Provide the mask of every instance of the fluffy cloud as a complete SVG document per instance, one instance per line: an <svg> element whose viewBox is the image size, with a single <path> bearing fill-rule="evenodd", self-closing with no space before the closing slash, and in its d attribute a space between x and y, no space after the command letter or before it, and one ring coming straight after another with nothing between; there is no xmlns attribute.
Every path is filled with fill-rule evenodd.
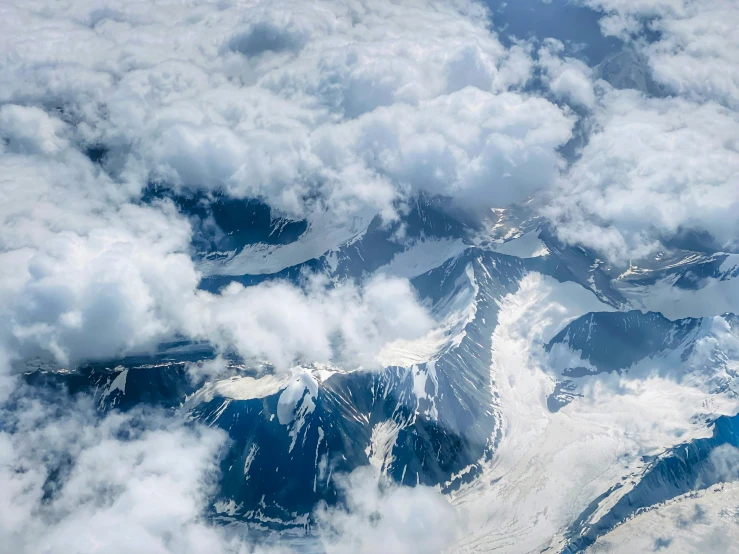
<svg viewBox="0 0 739 554"><path fill-rule="evenodd" d="M438 491L426 486L404 487L381 481L371 467L356 470L348 476L339 476L338 481L344 495L345 504L338 507L319 506L316 512L317 523L321 533L321 542L327 554L336 554L349 551L369 554L381 551L402 554L421 552L435 553L446 551L457 537L460 523L457 512Z"/></svg>
<svg viewBox="0 0 739 554"><path fill-rule="evenodd" d="M11 200L0 205L0 225L3 231L0 241L0 293L3 298L0 343L16 356L27 357L39 349L50 353L61 363L108 356L136 347L147 348L171 332L166 311L179 297L197 286L198 278L187 252L191 228L168 201L147 207L132 201L135 193L113 181L68 143L69 126L36 108L5 105L0 112L6 144L0 153L0 188L4 197Z"/></svg>
<svg viewBox="0 0 739 554"><path fill-rule="evenodd" d="M347 363L371 365L371 355L385 342L424 333L432 323L424 309L417 304L407 280L378 278L361 287L347 283L333 290L325 283L313 280L303 289L285 283L267 284L247 289L233 285L220 296L198 291L199 276L188 253L191 231L188 221L167 200L148 206L134 201L136 194L120 186L65 141L66 125L38 109L7 105L0 111L6 143L0 159L0 188L11 201L0 205L0 223L4 231L0 240L0 292L4 300L1 307L0 342L7 356L20 360L35 356L50 357L62 365L150 350L163 340L180 336L208 340L225 350L235 350L242 355L258 355L281 367L302 356L327 360L337 358Z"/></svg>
<svg viewBox="0 0 739 554"><path fill-rule="evenodd" d="M606 13L600 22L605 34L617 34L646 58L651 76L669 96L658 98L646 97L635 91L614 91L603 82L595 82L595 99L582 92L580 103L595 109L586 123L591 132L577 159L562 177L552 196L554 201L544 209L562 239L592 247L619 265L661 249L661 241L690 231L708 232L720 249L736 250L739 231L734 215L739 205L739 158L737 151L739 92L739 45L734 29L739 21L739 8L734 1L693 2L686 0L590 0L582 2ZM583 79L573 79L565 60L548 58L557 45L540 50L545 77L554 93L573 100L575 91L588 91L588 68L576 74ZM569 75L564 85L558 85L558 75ZM624 66L623 72L638 70Z"/></svg>
<svg viewBox="0 0 739 554"><path fill-rule="evenodd" d="M450 195L462 206L475 209L519 201L555 181L562 164L556 150L570 138L573 118L548 101L521 92L534 67L527 46L504 47L491 32L486 10L476 2L420 0L408 2L256 2L54 2L38 1L4 4L0 9L0 188L9 201L0 206L0 293L3 298L0 343L8 357L20 360L39 355L67 364L146 350L177 334L212 340L224 348L265 357L280 366L297 356L336 357L367 365L369 352L382 341L429 327L407 284L385 281L394 302L381 305L373 300L373 284L363 290L348 284L335 293L274 285L247 291L234 286L222 297L197 292L199 276L190 258L191 227L171 202L143 203L141 194L152 180L175 189L262 199L279 213L337 220L370 211L393 220L399 202L419 190ZM291 298L293 313L314 312L313 319L264 314L282 298ZM357 309L337 315L338 303L357 301ZM286 331L305 336L286 343L274 337ZM246 336L262 336L261 347Z"/></svg>
<svg viewBox="0 0 739 554"><path fill-rule="evenodd" d="M538 53L540 65L543 71L544 82L556 96L577 106L581 106L589 109L594 107L596 101L591 69L583 62L577 59L569 57L561 58L565 47L559 40L547 39Z"/></svg>
<svg viewBox="0 0 739 554"><path fill-rule="evenodd" d="M727 482L736 481L739 476L739 449L729 444L724 444L711 451L709 458L708 478L711 483L718 482Z"/></svg>
<svg viewBox="0 0 739 554"><path fill-rule="evenodd" d="M23 554L116 552L122 554L144 552L154 554L212 552L218 554L285 554L296 551L288 540L271 547L251 543L251 537L232 533L228 528L210 524L203 515L218 482L219 451L227 441L222 431L193 424L185 425L179 416L154 410L136 410L126 413L96 414L91 398L80 396L71 401L17 389L11 404L0 404L3 427L0 431L0 532L3 536L3 551ZM321 506L316 510L317 532L313 539L328 552L342 552L351 546L355 551L371 553L382 547L393 552L441 552L456 537L457 521L453 508L439 492L427 487L400 487L383 481L369 469L360 469L351 474L334 476L344 489L345 502L336 507ZM420 515L414 508L421 505L425 508Z"/></svg>
<svg viewBox="0 0 739 554"><path fill-rule="evenodd" d="M486 207L520 202L533 192L551 185L558 174L561 164L556 148L570 138L572 120L547 100L510 93L492 94L475 88L466 88L450 95L422 102L412 111L401 105L383 108L320 134L321 154L327 160L350 160L350 167L370 168L373 172L394 182L405 183L413 190L448 195L465 207Z"/></svg>
<svg viewBox="0 0 739 554"><path fill-rule="evenodd" d="M377 365L376 356L382 345L398 339L418 338L431 329L433 322L426 310L417 303L408 281L379 275L369 280L361 288L347 282L331 288L319 277L310 278L304 290L281 281L246 288L234 283L218 295L201 292L187 311L193 316L185 318L185 329L189 336L205 338L225 350L234 349L242 355L266 359L280 369L286 369L296 361L327 362L331 361L348 365L355 364L371 367Z"/></svg>
<svg viewBox="0 0 739 554"><path fill-rule="evenodd" d="M639 38L647 27L658 39L651 41L638 40L637 45L648 57L654 79L664 85L672 92L696 101L716 101L734 109L739 109L739 39L735 30L739 21L739 5L731 0L709 0L700 2L689 0L586 0L587 4L603 10L608 14L602 21L603 32L624 36L633 35Z"/></svg>
<svg viewBox="0 0 739 554"><path fill-rule="evenodd" d="M142 202L142 192L152 180L184 193L193 191L264 200L278 212L294 217L346 218L369 211L393 220L399 203L418 190L451 196L458 205L476 209L508 205L555 186L546 211L563 239L592 246L618 262L653 251L661 239L687 229L707 230L726 248L736 247L739 182L736 57L736 8L730 0L710 2L598 0L605 31L630 39L642 32L648 19L659 40L635 42L650 61L653 76L676 97L655 99L593 83L591 70L552 41L542 43L535 66L530 45L502 46L481 5L466 0L213 2L31 0L0 5L0 196L0 363L3 367L39 355L65 365L143 351L177 335L211 341L220 351L264 358L280 369L300 359L370 366L384 342L423 335L432 323L406 281L379 277L362 284L331 285L311 277L300 287L277 282L246 288L234 284L217 295L198 290L199 275L190 257L191 228L171 201ZM115 414L99 421L85 404L56 408L26 399L13 429L0 432L0 479L7 494L0 505L0 529L17 552L82 551L107 548L117 536L116 550L175 552L237 548L200 520L223 437L212 431L187 428L154 414ZM429 489L378 489L374 476L356 475L347 480L347 507L320 511L326 550L431 550L454 539L454 519L441 498ZM525 88L536 67L556 98L587 108L594 132L572 167L565 168L557 151L571 139L575 115ZM46 497L46 479L59 463L66 468L62 487ZM421 504L429 510L408 521L408 507Z"/></svg>
<svg viewBox="0 0 739 554"><path fill-rule="evenodd" d="M4 492L0 501L0 526L6 551L23 553L132 552L166 553L171 552L226 552L227 543L216 530L200 519L204 503L216 484L218 450L225 441L222 433L213 429L183 426L157 412L113 414L101 419L95 413L91 401L81 398L72 402L21 396L16 406L2 406L4 425L0 437L0 483Z"/></svg>
<svg viewBox="0 0 739 554"><path fill-rule="evenodd" d="M595 111L598 127L590 137L578 160L563 177L552 202L545 210L554 223L561 239L595 248L614 261L623 263L660 249L659 238L668 238L684 230L704 230L709 232L724 249L736 248L739 229L735 215L739 206L739 156L736 139L739 134L739 118L735 112L714 103L699 104L678 98L650 99L635 91L606 90Z"/></svg>
<svg viewBox="0 0 739 554"><path fill-rule="evenodd" d="M467 166L481 166L491 202L501 206L551 182L557 167L556 148L568 140L572 122L553 105L518 94L500 100L497 95L526 83L533 65L525 47L504 48L489 29L486 11L480 5L464 0L450 3L421 0L400 3L318 2L311 5L285 0L276 3L154 4L144 7L126 0L107 4L31 2L4 6L3 75L3 101L61 111L76 145L102 145L108 150L104 169L117 180L141 187L151 178L179 188L217 190L239 197L259 197L292 216L305 216L317 202L327 206L340 218L368 206L392 218L394 201L412 190L425 189L426 175L434 173L429 189L452 195L471 186ZM506 126L484 126L471 137L446 133L422 122L499 114L502 106ZM409 135L426 148L420 155L445 154L445 167L419 167L419 155L392 152ZM353 148L332 149L325 141L332 133L346 138ZM397 118L404 128L378 129L377 118ZM533 169L523 179L510 179L511 168L525 164ZM347 126L342 123L368 116L380 108L392 108L390 112ZM370 156L394 154L392 171ZM363 142L369 132L372 142L370 151ZM534 136L531 142L522 140L522 132ZM528 117L530 105L540 118ZM472 98L466 87L478 90Z"/></svg>

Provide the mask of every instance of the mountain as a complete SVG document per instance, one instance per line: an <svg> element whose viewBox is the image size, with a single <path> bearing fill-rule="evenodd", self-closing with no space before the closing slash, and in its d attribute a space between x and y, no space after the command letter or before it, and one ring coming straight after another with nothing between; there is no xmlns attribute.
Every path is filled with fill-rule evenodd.
<svg viewBox="0 0 739 554"><path fill-rule="evenodd" d="M323 274L330 283L361 282L379 273L407 278L437 326L422 339L395 342L378 354L381 370L304 363L282 373L260 362L228 356L227 373L213 378L190 372L189 363L214 358L211 346L183 341L162 345L155 354L87 365L71 370L29 368L25 380L33 387L64 387L69 393L93 395L101 415L145 404L172 410L187 420L223 429L231 440L222 456L219 493L211 500L209 518L224 524L245 524L255 531L311 535L313 510L318 502L336 503L342 497L335 476L369 465L398 484L435 486L459 507L524 498L544 482L568 492L535 509L552 520L553 529L527 534L533 549L574 552L587 548L643 510L717 483L706 475L712 453L724 445L736 446L739 319L730 313L713 314L705 299L736 290L739 274L737 255L674 250L649 260L634 261L629 269L608 267L593 252L561 243L544 223L520 207L494 211L474 224L449 210L445 198L420 196L408 204L399 221L387 223L378 217L358 218L328 227L319 214L302 222L282 219L257 202L196 198L176 199L200 233L194 238L205 290L216 291L234 281L249 286L281 278L297 284L306 272ZM649 388L656 379L672 383L679 394L691 394L698 408L687 407L680 433L659 434L640 445L643 451L621 452L633 432L620 421L598 412L598 394L617 405L635 387ZM548 441L593 453L589 437L602 433L620 445L608 451L615 464L575 491L577 475L591 475L597 466L585 453L569 458L571 478L549 465L566 447L552 447ZM471 551L496 550L495 534L513 523L502 511L459 547ZM576 419L597 412L599 430L574 433ZM655 425L666 415L654 408Z"/></svg>

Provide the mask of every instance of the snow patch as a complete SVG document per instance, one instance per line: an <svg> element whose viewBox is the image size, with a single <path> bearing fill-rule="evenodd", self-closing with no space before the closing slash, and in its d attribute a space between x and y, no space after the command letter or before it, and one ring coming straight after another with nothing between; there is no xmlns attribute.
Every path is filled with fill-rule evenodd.
<svg viewBox="0 0 739 554"><path fill-rule="evenodd" d="M377 424L373 427L369 446L365 450L369 460L370 465L374 467L380 472L385 473L395 459L392 453L394 447L399 433L402 428L400 424L391 419Z"/></svg>
<svg viewBox="0 0 739 554"><path fill-rule="evenodd" d="M709 552L718 554L735 552L739 539L739 484L722 484L703 491L689 493L641 513L599 538L586 552L591 553L601 552L630 554L636 552L659 552L686 553Z"/></svg>
<svg viewBox="0 0 739 554"><path fill-rule="evenodd" d="M380 364L386 367L391 366L408 367L437 359L444 349L456 346L460 344L465 335L465 327L474 320L477 311L476 300L478 289L472 268L468 265L464 273L455 284L454 292L441 300L434 306L433 315L439 322L437 326L424 336L414 340L406 340L400 339L385 345L378 354L377 359Z"/></svg>
<svg viewBox="0 0 739 554"><path fill-rule="evenodd" d="M718 279L707 278L700 289L683 289L673 285L680 275L673 275L658 281L652 285L635 285L614 280L614 285L633 306L643 311L659 312L669 319L674 320L690 317L707 317L724 314L728 312L739 313L739 278Z"/></svg>
<svg viewBox="0 0 739 554"><path fill-rule="evenodd" d="M620 496L629 490L629 483L644 470L644 456L658 454L670 447L688 440L710 436L711 432L696 416L709 412L713 415L732 414L739 410L739 401L729 395L709 395L704 391L663 378L630 379L612 373L584 379L589 382L581 390L583 395L553 414L545 401L555 388L546 362L545 345L567 322L588 312L613 309L603 304L589 291L575 293L572 283L559 283L550 278L531 273L521 281L519 291L500 300L499 323L493 334L492 382L499 395L503 433L493 459L483 463L483 474L479 479L452 494L453 501L473 532L462 539L456 550L460 552L522 552L541 551L552 545L554 551L562 551L561 533L597 498L619 482L625 485L601 502L592 518L600 518Z"/></svg>
<svg viewBox="0 0 739 554"><path fill-rule="evenodd" d="M521 258L531 258L545 256L549 254L549 250L539 237L539 230L533 230L517 238L501 243L492 243L491 249L501 254L513 256Z"/></svg>
<svg viewBox="0 0 739 554"><path fill-rule="evenodd" d="M217 514L225 514L229 516L234 516L237 512L240 506L237 506L234 500L229 500L228 502L224 501L219 501L214 503L213 506Z"/></svg>
<svg viewBox="0 0 739 554"><path fill-rule="evenodd" d="M262 243L247 245L239 253L220 260L206 260L201 262L198 269L206 276L229 275L252 275L271 274L321 256L325 253L345 243L361 237L365 232L375 214L371 209L364 212L343 222L338 222L333 218L326 218L324 213L314 214L304 234L292 243L281 245L271 245Z"/></svg>
<svg viewBox="0 0 739 554"><path fill-rule="evenodd" d="M221 380L207 383L187 400L186 404L189 409L202 402L208 402L215 398L225 398L233 400L248 400L267 397L280 391L288 382L290 375L266 374L258 377L246 376L235 376Z"/></svg>
<svg viewBox="0 0 739 554"><path fill-rule="evenodd" d="M106 396L112 393L113 391L118 390L123 394L125 394L126 383L127 381L128 369L125 369L119 373L113 381L107 391L105 395Z"/></svg>
<svg viewBox="0 0 739 554"><path fill-rule="evenodd" d="M378 272L394 276L411 279L441 266L444 262L461 254L468 246L460 239L442 238L444 239L425 239L417 241L404 251L397 253L389 263L379 268Z"/></svg>
<svg viewBox="0 0 739 554"><path fill-rule="evenodd" d="M315 410L315 401L318 391L318 382L308 369L299 368L287 386L282 392L278 400L277 413L279 423L290 427L291 444L289 449L290 453L295 446L299 435L305 425L307 416Z"/></svg>

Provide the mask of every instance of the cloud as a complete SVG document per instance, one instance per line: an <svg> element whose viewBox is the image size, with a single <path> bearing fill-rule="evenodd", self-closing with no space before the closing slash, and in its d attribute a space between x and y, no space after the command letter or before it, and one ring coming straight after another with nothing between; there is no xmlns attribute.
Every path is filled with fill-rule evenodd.
<svg viewBox="0 0 739 554"><path fill-rule="evenodd" d="M709 456L709 461L710 469L708 470L709 474L706 478L710 479L710 483L736 481L739 477L739 449L729 444L724 444L713 449Z"/></svg>
<svg viewBox="0 0 739 554"><path fill-rule="evenodd" d="M36 355L66 366L150 350L163 341L179 337L209 340L224 350L265 357L273 364L284 368L301 356L340 360L351 365L372 365L374 353L386 342L425 333L432 323L407 281L379 277L362 286L348 283L331 290L328 284L313 280L306 290L283 282L245 289L234 284L220 296L198 291L200 276L190 256L191 228L185 216L179 213L171 201L141 204L137 187L114 180L72 145L70 125L38 108L7 104L0 109L4 142L0 156L0 188L9 201L0 206L0 268L0 293L4 300L0 309L0 345L9 359L21 362Z"/></svg>
<svg viewBox="0 0 739 554"><path fill-rule="evenodd" d="M475 210L517 203L537 194L561 239L595 248L616 262L652 253L663 239L689 229L707 230L726 249L737 247L738 163L736 8L729 0L707 2L598 0L604 31L632 40L648 57L654 78L675 96L656 99L593 82L590 68L572 58L563 58L559 43L546 41L535 65L530 44L501 45L481 4L464 0L199 2L61 1L30 0L0 5L0 239L0 377L10 395L9 366L39 355L63 366L150 350L175 336L210 341L219 351L266 359L280 370L302 359L370 367L384 343L423 335L433 323L407 281L379 276L362 283L331 284L311 276L299 286L278 281L247 288L234 284L216 294L198 290L200 275L191 259L191 225L171 201L142 202L142 194L151 181L185 194L194 192L264 200L280 215L337 221L371 211L391 221L406 198L421 191L449 196L457 206ZM201 519L223 437L206 429L184 427L158 414L113 414L99 421L86 403L52 406L26 399L13 431L0 432L0 477L10 494L0 509L3 532L18 552L106 549L108 539L136 551L181 552L232 547ZM346 479L346 507L321 511L326 549L371 551L381 545L399 552L450 544L456 524L443 500L430 489L378 488L373 476L357 474ZM536 68L556 98L587 109L592 135L573 164L566 168L558 152L571 138L576 115L526 88ZM66 467L62 487L45 498L45 482L56 466ZM549 332L565 312L553 305L536 333ZM641 39L647 24L659 37L651 42ZM407 519L408 507L420 505L428 510ZM201 370L214 375L221 367L216 361Z"/></svg>
<svg viewBox="0 0 739 554"><path fill-rule="evenodd" d="M52 400L20 390L15 398L17 405L2 406L4 424L0 436L0 481L4 493L0 502L0 523L5 551L22 553L135 552L226 552L227 541L201 517L206 500L217 484L218 452L224 443L222 431L195 426L185 427L176 419L155 411L134 411L127 414L114 413L102 418L95 413L91 399L81 397L67 401L57 397Z"/></svg>
<svg viewBox="0 0 739 554"><path fill-rule="evenodd" d="M210 2L175 5L155 2L146 7L122 0L104 3L93 1L46 4L40 1L4 4L0 26L0 186L7 201L0 208L0 293L5 301L0 309L0 344L9 358L49 357L64 365L150 350L158 343L179 335L213 340L224 348L266 357L279 366L301 355L339 358L353 364L369 364L368 352L392 336L428 328L407 284L387 280L395 304L372 302L372 286L347 285L335 293L273 285L248 291L231 288L223 298L198 292L199 275L190 257L191 226L170 201L143 203L142 193L153 180L183 193L193 191L264 200L277 214L337 221L370 212L392 221L402 200L421 191L451 196L458 205L473 210L520 201L555 182L563 163L556 150L570 139L574 119L553 103L522 92L534 65L526 45L503 46L491 30L486 9L470 1L349 2ZM312 310L325 319L291 318L286 305L273 298L278 294L295 300L295 311ZM283 305L284 312L250 316L250 305L264 306ZM259 329L265 344L256 347L238 328ZM337 302L358 300L358 309L336 316ZM307 336L276 346L275 331ZM399 313L411 319L402 326L393 321ZM241 313L228 309L227 301L241 306Z"/></svg>
<svg viewBox="0 0 739 554"><path fill-rule="evenodd" d="M417 338L429 331L434 323L425 308L418 304L408 281L377 275L360 287L348 281L332 288L318 276L310 277L304 290L285 282L271 282L246 288L238 284L230 284L220 295L199 292L182 319L187 336L206 339L224 350L232 349L246 357L265 358L282 371L299 361L340 363L353 370L352 364L374 367L378 364L376 357L382 346L395 340Z"/></svg>
<svg viewBox="0 0 739 554"><path fill-rule="evenodd" d="M624 36L633 35L639 48L647 55L654 79L665 86L671 92L698 102L716 101L735 110L739 108L739 41L735 29L739 21L739 6L731 0L710 0L698 2L687 0L586 0L586 4L604 10L608 15L601 20L601 26L605 33ZM648 29L656 39L645 41L641 37Z"/></svg>
<svg viewBox="0 0 739 554"><path fill-rule="evenodd" d="M321 535L321 542L327 554L332 554L350 551L369 554L381 551L405 554L420 552L437 553L447 551L457 537L460 527L459 516L452 506L437 490L426 486L407 487L385 482L372 467L359 468L349 475L339 476L337 482L344 496L344 504L337 507L319 506L315 514Z"/></svg>
<svg viewBox="0 0 739 554"><path fill-rule="evenodd" d="M64 141L68 129L61 121L36 109L7 105L2 108L2 118L16 123L3 128L8 143L0 154L0 189L9 200L0 206L0 257L2 268L0 292L3 298L0 343L11 357L25 358L45 350L63 364L115 355L128 350L149 348L172 332L168 313L179 299L195 289L199 278L187 253L190 237L190 226L169 201L149 206L132 202L131 192L98 170L85 156ZM28 133L29 129L42 129L43 133Z"/></svg>
<svg viewBox="0 0 739 554"><path fill-rule="evenodd" d="M737 113L714 103L700 104L678 98L647 98L635 91L606 89L595 111L597 126L577 161L569 168L552 194L552 203L543 210L553 222L557 233L563 240L592 247L617 263L639 258L660 249L660 239L669 238L687 230L706 230L723 249L736 249L739 230L734 214L739 207L739 152L736 141L739 131L739 117Z"/></svg>
<svg viewBox="0 0 739 554"><path fill-rule="evenodd" d="M321 155L327 160L351 160L350 167L369 167L375 174L394 182L406 183L412 191L424 191L436 194L451 195L456 202L465 207L503 205L519 202L535 191L550 186L556 178L562 163L555 150L570 138L573 121L547 100L510 93L492 94L475 88L466 88L450 95L422 102L413 111L399 105L379 109L321 135Z"/></svg>
<svg viewBox="0 0 739 554"><path fill-rule="evenodd" d="M154 3L147 11L132 2L118 1L101 8L97 2L76 2L47 6L42 12L29 3L5 6L2 51L13 53L4 60L1 101L56 112L70 125L70 140L79 148L105 147L104 168L115 179L138 191L152 178L177 188L222 191L239 198L256 197L297 218L309 214L317 203L332 209L334 217L347 217L368 207L392 218L395 203L410 191L423 190L428 169L415 165L418 157L396 159L394 172L377 165L363 148L362 138L377 125L373 118L352 127L343 124L387 107L408 130L391 127L373 135L374 151L389 153L409 134L445 153L448 166L439 169L428 189L453 196L470 188L467 165L479 166L492 191L485 200L501 206L551 182L557 166L556 149L568 140L572 122L555 106L514 91L501 100L496 96L526 84L534 64L523 46L503 47L491 31L484 7L467 0L349 3L326 0L310 4L284 0L243 4L215 3L175 6ZM419 123L470 117L471 100L477 110L497 115L502 102L510 127L483 127L475 137L452 135ZM355 148L327 152L325 136L346 134ZM523 164L532 170L511 180L506 176ZM520 128L535 138L521 142ZM540 119L526 116L531 106ZM479 91L472 99L466 87Z"/></svg>
<svg viewBox="0 0 739 554"><path fill-rule="evenodd" d="M734 29L739 21L739 8L735 2L720 0L693 2L685 0L584 0L584 4L604 12L601 22L603 33L621 37L646 60L651 79L658 84L665 97L652 99L630 91L613 91L602 83L594 83L597 101L592 118L585 122L592 131L579 159L564 175L554 193L555 203L545 209L563 240L592 247L618 265L662 249L661 241L689 231L708 232L721 249L735 250L739 232L732 214L739 204L737 174L737 109L739 105L739 45ZM566 74L559 59L548 60L549 49L542 49L544 73L554 94L574 95L573 90L556 91L557 70ZM586 90L586 81L577 81L577 90ZM621 72L641 71L627 66Z"/></svg>
<svg viewBox="0 0 739 554"><path fill-rule="evenodd" d="M151 350L159 343L179 337L208 341L220 350L263 359L282 370L299 361L332 361L352 367L376 365L375 356L382 346L399 338L412 339L423 335L435 324L424 307L419 304L408 280L377 276L360 286L349 281L335 286L317 277L308 278L303 288L284 281L270 282L247 288L234 283L217 295L196 289L200 278L182 245L173 239L179 226L183 240L189 236L187 224L168 206L159 211L127 205L114 217L125 217L128 225L140 218L147 231L126 228L91 229L85 237L68 232L54 237L39 250L25 249L21 254L7 253L2 256L10 262L14 256L27 265L25 276L10 275L5 282L8 301L3 310L6 317L0 336L9 355L21 361L38 355L72 367L83 360L98 360Z"/></svg>
<svg viewBox="0 0 739 554"><path fill-rule="evenodd" d="M152 409L135 409L126 413L97 414L91 397L79 395L73 398L46 391L34 391L22 386L16 389L10 403L0 405L3 427L0 431L0 484L4 493L0 499L0 531L3 536L3 551L21 554L116 552L121 554L145 552L155 554L213 552L217 554L283 554L301 550L286 539L270 546L251 541L252 537L206 521L204 513L218 486L220 452L228 445L223 431L191 423L186 425L179 415ZM403 487L382 480L371 468L361 468L350 474L335 476L345 500L335 507L319 506L315 513L317 533L307 539L322 545L326 552L343 552L349 547L359 552L376 552L379 547L394 552L441 552L456 537L458 521L454 509L437 490L427 487Z"/></svg>
<svg viewBox="0 0 739 554"><path fill-rule="evenodd" d="M66 141L62 135L65 125L59 120L50 116L40 108L14 105L5 105L0 108L0 136L7 141L6 149L11 152L35 154L52 154L66 147Z"/></svg>
<svg viewBox="0 0 739 554"><path fill-rule="evenodd" d="M553 39L547 39L538 53L539 63L543 70L544 80L549 89L559 98L585 108L592 109L596 101L592 74L592 70L582 61L569 57L561 58L565 46L560 41Z"/></svg>

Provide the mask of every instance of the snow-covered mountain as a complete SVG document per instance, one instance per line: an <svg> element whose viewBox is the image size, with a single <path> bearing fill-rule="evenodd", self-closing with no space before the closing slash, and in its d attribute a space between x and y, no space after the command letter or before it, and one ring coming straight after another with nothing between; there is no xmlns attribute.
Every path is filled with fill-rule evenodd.
<svg viewBox="0 0 739 554"><path fill-rule="evenodd" d="M739 318L727 311L738 311L739 261L735 255L677 250L621 268L608 267L586 248L568 246L523 207L493 211L475 226L448 211L444 198L418 196L396 222L360 218L327 227L319 214L311 220L293 221L273 217L266 206L249 202L180 200L196 227L203 289L215 291L234 281L249 286L279 278L299 284L307 272L322 275L335 285L351 279L361 282L380 273L407 278L436 324L422 339L393 341L379 353L380 369L306 363L281 372L262 362L227 355L226 371L214 377L192 371L193 364L216 356L209 344L184 342L161 345L156 354L87 365L71 371L30 367L25 380L36 387L64 385L70 393L92 394L101 414L146 404L173 410L187 420L223 429L231 439L222 455L219 493L211 500L209 517L223 524L246 525L252 530L310 536L314 507L321 501L332 504L342 499L335 477L369 465L399 484L436 486L470 521L470 531L458 542L459 551L583 551L645 518L645 510L660 509L727 479L713 471L715 452L738 446Z"/></svg>

